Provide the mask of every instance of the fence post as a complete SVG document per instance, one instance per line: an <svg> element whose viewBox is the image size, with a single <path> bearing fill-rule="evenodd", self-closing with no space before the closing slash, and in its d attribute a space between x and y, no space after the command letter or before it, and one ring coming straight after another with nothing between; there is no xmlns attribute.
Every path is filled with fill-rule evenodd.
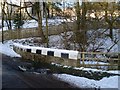
<svg viewBox="0 0 120 90"><path fill-rule="evenodd" d="M84 66L85 55L84 51L83 53L82 51L82 63Z"/></svg>

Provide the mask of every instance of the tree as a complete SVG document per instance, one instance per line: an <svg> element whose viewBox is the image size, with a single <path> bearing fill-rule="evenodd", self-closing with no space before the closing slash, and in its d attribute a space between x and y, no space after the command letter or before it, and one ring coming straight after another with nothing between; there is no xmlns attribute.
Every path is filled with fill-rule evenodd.
<svg viewBox="0 0 120 90"><path fill-rule="evenodd" d="M51 3L43 2L43 16L47 17L46 16L46 14L49 19L50 17L50 9L49 11Z"/></svg>
<svg viewBox="0 0 120 90"><path fill-rule="evenodd" d="M24 2L26 8L25 9L27 13L28 16L32 19L36 20L38 23L38 33L39 33L43 43L44 41L45 43L46 39L42 29L42 10L41 6L42 2L37 2L33 3L31 2L32 5L34 5L34 10L37 18L36 18L33 16L28 12L26 2Z"/></svg>
<svg viewBox="0 0 120 90"><path fill-rule="evenodd" d="M45 12L46 24L46 40L47 46L45 47L49 47L49 43L48 36L48 21L49 13L47 16L47 3L45 2L44 1L45 5Z"/></svg>
<svg viewBox="0 0 120 90"><path fill-rule="evenodd" d="M66 22L62 22L65 24L63 26L64 32L63 36L62 34L64 46L65 49L70 49L68 42L67 33L69 28L67 27L67 23ZM66 7L65 4L64 0L63 3L63 15L61 16L65 17L63 19L68 20L66 19L67 17L64 12ZM63 21L64 21L65 20L63 20Z"/></svg>
<svg viewBox="0 0 120 90"><path fill-rule="evenodd" d="M80 8L80 5L79 0L78 0L76 4L76 14L77 18L76 25L75 38L75 42L78 43L78 44L80 48L79 50L84 51L85 51L86 41L86 36L87 38L86 33L86 12L87 14L86 2L82 2L82 4ZM81 9L81 13L80 14L80 9Z"/></svg>
<svg viewBox="0 0 120 90"><path fill-rule="evenodd" d="M118 44L118 51L119 53L118 53L119 65L119 69L120 71L120 31L119 29L118 36L119 41Z"/></svg>
<svg viewBox="0 0 120 90"><path fill-rule="evenodd" d="M78 42L79 41L79 37L80 31L79 33L80 29L80 7L79 0L76 4L76 10L77 18L76 25L75 38L75 42Z"/></svg>
<svg viewBox="0 0 120 90"><path fill-rule="evenodd" d="M116 21L116 19L119 17L115 14L115 10L116 12L118 8L118 4L116 2L112 2L108 3L109 2L105 2L103 3L99 3L105 12L104 18L105 16L105 22L107 23L109 31L109 36L112 40L113 38L113 31L114 25Z"/></svg>
<svg viewBox="0 0 120 90"><path fill-rule="evenodd" d="M5 20L8 27L8 28L10 35L9 33L10 37L8 38L12 38L12 28L13 24L12 20L14 19L15 26L18 30L19 32L18 33L18 37L20 37L20 27L23 22L21 22L21 3L20 1L20 6L16 5L11 2L9 4L6 0L5 3L4 7L5 7L3 11L4 15L4 20ZM16 10L18 10L19 14L17 13L16 12L15 14ZM15 15L15 19L14 17Z"/></svg>
<svg viewBox="0 0 120 90"><path fill-rule="evenodd" d="M4 6L3 11L4 15L4 19L6 22L8 29L8 30L12 30L12 18L13 12L13 8L10 4L9 6L9 2L8 4L5 0L4 4L3 8Z"/></svg>
<svg viewBox="0 0 120 90"><path fill-rule="evenodd" d="M15 14L14 17L13 22L15 26L15 27L18 31L17 35L18 37L19 39L21 35L20 36L21 30L21 28L24 23L23 19L24 21L24 19L21 12L21 6L22 8L21 3L20 1L20 7L19 7L17 12L15 13L13 14Z"/></svg>
<svg viewBox="0 0 120 90"><path fill-rule="evenodd" d="M47 2L49 3L45 3L47 4L47 8L48 18L53 17L54 11L56 15L60 15L61 11L62 11L60 7L58 7L62 5L61 2Z"/></svg>
<svg viewBox="0 0 120 90"><path fill-rule="evenodd" d="M3 30L4 24L4 15L3 10L4 12L5 1L3 4L1 1L1 5L2 17L2 44L4 41L4 34Z"/></svg>
<svg viewBox="0 0 120 90"><path fill-rule="evenodd" d="M15 13L13 22L15 26L15 28L20 29L21 27L24 23L25 22L21 19L23 19L22 15L18 12L16 13Z"/></svg>

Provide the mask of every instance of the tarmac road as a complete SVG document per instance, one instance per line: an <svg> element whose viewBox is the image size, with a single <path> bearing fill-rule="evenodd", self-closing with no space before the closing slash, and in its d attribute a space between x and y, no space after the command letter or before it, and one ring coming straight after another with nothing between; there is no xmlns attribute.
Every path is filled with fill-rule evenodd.
<svg viewBox="0 0 120 90"><path fill-rule="evenodd" d="M0 54L2 55L2 88L4 89L9 88L13 88L15 89L16 87L16 90L19 88L74 88L74 87L65 82L61 81L56 78L51 74L36 74L28 72L23 72L18 69L17 64L15 61L14 63L15 59L15 58L8 57L8 56Z"/></svg>

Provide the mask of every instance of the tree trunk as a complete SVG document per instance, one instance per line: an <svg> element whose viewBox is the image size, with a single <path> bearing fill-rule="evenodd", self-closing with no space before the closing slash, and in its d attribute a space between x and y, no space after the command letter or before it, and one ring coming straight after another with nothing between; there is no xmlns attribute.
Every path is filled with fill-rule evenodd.
<svg viewBox="0 0 120 90"><path fill-rule="evenodd" d="M77 44L79 40L80 28L80 7L79 2L78 0L76 7L77 20L76 23L75 36L75 41Z"/></svg>
<svg viewBox="0 0 120 90"><path fill-rule="evenodd" d="M118 70L120 70L120 30L119 28L118 37L118 41L119 39L118 44L118 53L119 51L118 56L119 61L118 64Z"/></svg>
<svg viewBox="0 0 120 90"><path fill-rule="evenodd" d="M46 47L49 47L49 43L48 36L48 20L47 9L47 5L45 1L45 12L46 24L46 43L47 43Z"/></svg>
<svg viewBox="0 0 120 90"><path fill-rule="evenodd" d="M42 29L42 24L43 10L43 2L36 2L34 8L36 13L37 19L30 15L28 11L27 12L27 8L25 8L26 11L29 17L37 21L38 23L38 33L40 36L42 40L42 42L45 42L45 36ZM25 6L28 6L26 4L25 2Z"/></svg>
<svg viewBox="0 0 120 90"><path fill-rule="evenodd" d="M47 9L47 14L48 12L47 17L50 18L50 11L48 7Z"/></svg>
<svg viewBox="0 0 120 90"><path fill-rule="evenodd" d="M82 10L81 23L81 30L80 28L81 32L80 30L81 34L81 38L83 38L81 42L82 44L82 51L85 51L85 46L87 42L86 32L87 34L86 27L86 15L87 11L85 2L82 2Z"/></svg>
<svg viewBox="0 0 120 90"><path fill-rule="evenodd" d="M53 9L52 7L51 18L53 18Z"/></svg>
<svg viewBox="0 0 120 90"><path fill-rule="evenodd" d="M38 21L38 33L39 33L43 43L44 41L45 43L45 38L42 28L42 18L39 18Z"/></svg>
<svg viewBox="0 0 120 90"><path fill-rule="evenodd" d="M42 28L42 11L41 13L42 10L41 9L40 2L37 2L37 11L38 23L38 32L40 35L43 43L44 41L45 43L45 38Z"/></svg>
<svg viewBox="0 0 120 90"><path fill-rule="evenodd" d="M2 8L2 3L1 1L1 5L2 17L2 44L4 41L4 34L3 30L4 24L4 13L3 13L5 2L4 3Z"/></svg>
<svg viewBox="0 0 120 90"><path fill-rule="evenodd" d="M2 44L4 41L4 34L3 29L4 23L3 14L2 17Z"/></svg>
<svg viewBox="0 0 120 90"><path fill-rule="evenodd" d="M20 25L21 23L22 17L21 6L21 1L20 3ZM18 34L19 36L17 37L21 38L21 27L19 25L18 31L19 33Z"/></svg>
<svg viewBox="0 0 120 90"><path fill-rule="evenodd" d="M110 30L109 34L111 39L113 39L113 24L110 24L109 28Z"/></svg>

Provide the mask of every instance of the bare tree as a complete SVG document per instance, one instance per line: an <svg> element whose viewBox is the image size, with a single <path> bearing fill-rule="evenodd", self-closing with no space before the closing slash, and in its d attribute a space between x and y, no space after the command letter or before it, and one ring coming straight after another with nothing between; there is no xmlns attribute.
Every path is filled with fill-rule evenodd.
<svg viewBox="0 0 120 90"><path fill-rule="evenodd" d="M4 8L3 9L4 17L6 18L4 18L6 22L8 29L8 30L12 30L12 19L13 11L13 7L6 2L4 2L4 7L3 5Z"/></svg>
<svg viewBox="0 0 120 90"><path fill-rule="evenodd" d="M46 43L47 43L46 47L49 47L49 43L48 32L48 21L49 13L47 16L47 3L45 1L45 12L46 24Z"/></svg>
<svg viewBox="0 0 120 90"><path fill-rule="evenodd" d="M43 43L44 42L46 41L45 36L42 29L42 9L40 4L42 3L40 2L31 3L32 5L35 4L34 6L36 7L34 7L37 18L36 18L29 13L27 9L27 5L26 2L24 3L26 8L25 9L27 13L28 16L33 19L37 21L38 23L38 33L39 33Z"/></svg>
<svg viewBox="0 0 120 90"><path fill-rule="evenodd" d="M3 10L4 12L5 1L3 4L1 1L1 5L2 17L2 44L4 41L4 34L3 30L4 24L4 15Z"/></svg>
<svg viewBox="0 0 120 90"><path fill-rule="evenodd" d="M82 2L81 8L80 5L79 0L78 0L76 4L76 14L77 18L76 25L75 38L76 44L77 42L80 48L79 50L81 51L85 51L86 41L86 12L87 14L86 2ZM81 14L80 12L81 9Z"/></svg>
<svg viewBox="0 0 120 90"><path fill-rule="evenodd" d="M103 2L105 3L99 3L102 7L105 12L105 17L104 15L105 19L105 20L108 25L109 32L109 36L113 41L113 31L114 25L116 21L116 19L119 17L115 14L115 10L116 11L118 7L117 8L117 3L113 2L109 3L107 2Z"/></svg>

